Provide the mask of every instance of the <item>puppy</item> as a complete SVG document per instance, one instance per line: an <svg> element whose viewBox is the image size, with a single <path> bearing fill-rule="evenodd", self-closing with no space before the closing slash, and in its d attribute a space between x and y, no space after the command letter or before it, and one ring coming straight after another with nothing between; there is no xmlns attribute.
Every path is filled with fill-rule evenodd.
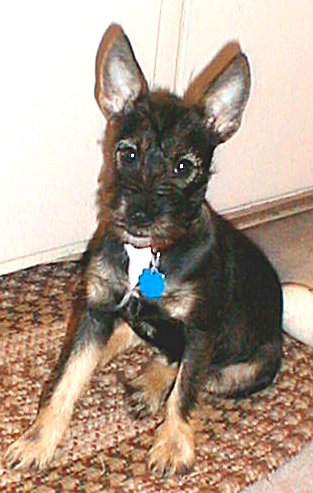
<svg viewBox="0 0 313 493"><path fill-rule="evenodd" d="M193 82L182 99L166 91L150 92L127 38L119 26L111 24L100 43L96 63L96 100L107 121L104 149L104 167L100 177L99 201L100 205L99 226L95 240L91 244L86 272L86 295L71 327L52 382L44 393L36 421L24 435L9 448L6 457L12 467L45 467L52 458L70 420L74 404L100 360L105 363L119 353L144 341L158 348L161 356L150 363L133 383L133 405L140 415L143 400L147 409L153 412L165 403L165 416L149 455L149 465L156 474L184 473L191 468L195 460L195 444L190 418L200 389L204 388L223 396L243 397L269 386L279 368L282 354L281 339L282 296L279 280L269 262L256 246L213 211L205 198L215 147L230 138L239 127L250 90L250 73L247 58L239 52L214 79L196 90Z"/></svg>

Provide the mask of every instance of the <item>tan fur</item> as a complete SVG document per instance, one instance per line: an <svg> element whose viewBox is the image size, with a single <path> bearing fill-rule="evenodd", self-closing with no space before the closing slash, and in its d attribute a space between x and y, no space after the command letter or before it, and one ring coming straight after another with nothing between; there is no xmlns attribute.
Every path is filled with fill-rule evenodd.
<svg viewBox="0 0 313 493"><path fill-rule="evenodd" d="M10 466L18 463L16 467L23 468L34 466L40 469L44 468L51 460L58 445L70 421L74 405L80 394L89 381L93 371L101 359L106 364L117 354L131 346L137 344L140 340L131 330L127 324L122 323L115 331L103 349L95 344L89 344L82 348L80 352L72 356L67 363L64 374L56 387L48 404L40 410L36 421L22 437L10 446L6 454L6 459Z"/></svg>
<svg viewBox="0 0 313 493"><path fill-rule="evenodd" d="M171 385L175 378L177 373L177 365L168 365L166 358L159 357L152 360L138 377L131 382L131 386L133 389L133 393L131 401L135 407L136 403L140 406L143 404L148 407L149 411L153 413L157 412L162 404L169 390Z"/></svg>
<svg viewBox="0 0 313 493"><path fill-rule="evenodd" d="M113 302L114 285L120 286L125 284L125 290L127 286L126 278L117 277L116 273L111 264L105 261L105 259L101 256L94 256L91 260L86 273L87 297L89 302L92 304L108 303Z"/></svg>
<svg viewBox="0 0 313 493"><path fill-rule="evenodd" d="M122 352L131 347L134 347L138 345L144 343L129 326L126 322L121 322L115 330L108 342L104 347L102 353L101 360L102 364L107 364L113 358L118 354Z"/></svg>
<svg viewBox="0 0 313 493"><path fill-rule="evenodd" d="M190 469L194 463L195 459L195 454L194 435L191 423L184 420L181 416L179 410L179 400L181 380L184 369L182 364L179 370L175 385L167 402L165 422L159 428L155 442L150 452L149 464L151 468L156 474L161 476L165 474L183 473Z"/></svg>
<svg viewBox="0 0 313 493"><path fill-rule="evenodd" d="M7 452L7 459L11 465L19 461L18 467L29 467L33 465L41 469L46 466L53 456L56 448L60 441L71 418L73 407L83 388L88 382L93 371L100 359L101 353L101 349L94 345L88 345L75 355L69 360L64 374L57 386L47 406L41 409L35 422L31 427L21 438L11 445Z"/></svg>
<svg viewBox="0 0 313 493"><path fill-rule="evenodd" d="M221 370L218 376L214 377L210 379L207 387L209 391L219 394L223 394L227 395L237 390L243 389L249 385L249 383L255 381L258 374L260 370L260 365L256 362L251 362L249 363L240 363L231 365Z"/></svg>
<svg viewBox="0 0 313 493"><path fill-rule="evenodd" d="M198 301L199 297L196 289L193 283L181 282L177 282L174 280L167 282L167 286L166 291L161 301L162 307L164 307L170 317L179 320L185 320L193 311L194 307Z"/></svg>

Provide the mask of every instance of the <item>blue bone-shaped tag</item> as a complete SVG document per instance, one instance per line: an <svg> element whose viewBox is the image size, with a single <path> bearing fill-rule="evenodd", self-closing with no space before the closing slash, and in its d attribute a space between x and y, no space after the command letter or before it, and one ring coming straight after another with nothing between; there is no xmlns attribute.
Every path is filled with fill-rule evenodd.
<svg viewBox="0 0 313 493"><path fill-rule="evenodd" d="M165 275L159 272L157 268L153 267L155 268L149 269L144 269L142 273L139 277L139 287L141 294L150 299L157 299L161 297L165 290Z"/></svg>

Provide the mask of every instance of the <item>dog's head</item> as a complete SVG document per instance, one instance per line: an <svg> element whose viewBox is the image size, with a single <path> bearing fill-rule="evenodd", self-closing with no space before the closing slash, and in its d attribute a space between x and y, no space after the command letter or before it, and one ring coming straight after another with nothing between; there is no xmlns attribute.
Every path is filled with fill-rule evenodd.
<svg viewBox="0 0 313 493"><path fill-rule="evenodd" d="M190 235L201 214L202 206L210 173L211 160L215 147L226 140L238 129L249 92L250 84L250 72L246 57L241 52L234 56L228 64L210 83L202 82L207 77L199 77L197 91L193 82L182 99L164 91L150 92L127 37L119 26L113 24L107 30L99 46L96 64L96 99L108 122L104 147L104 167L100 179L100 222L123 242L139 247L149 246L156 249L161 249L175 243L178 239Z"/></svg>

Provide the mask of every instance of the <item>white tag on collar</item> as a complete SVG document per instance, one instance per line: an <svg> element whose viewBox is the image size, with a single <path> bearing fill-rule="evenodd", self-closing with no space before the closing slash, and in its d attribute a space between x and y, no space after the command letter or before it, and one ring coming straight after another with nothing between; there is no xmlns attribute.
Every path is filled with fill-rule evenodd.
<svg viewBox="0 0 313 493"><path fill-rule="evenodd" d="M152 252L150 247L140 248L136 248L129 244L124 245L126 251L129 258L128 274L129 280L129 285L131 290L138 284L138 280L144 269L149 269L150 265L153 258Z"/></svg>

